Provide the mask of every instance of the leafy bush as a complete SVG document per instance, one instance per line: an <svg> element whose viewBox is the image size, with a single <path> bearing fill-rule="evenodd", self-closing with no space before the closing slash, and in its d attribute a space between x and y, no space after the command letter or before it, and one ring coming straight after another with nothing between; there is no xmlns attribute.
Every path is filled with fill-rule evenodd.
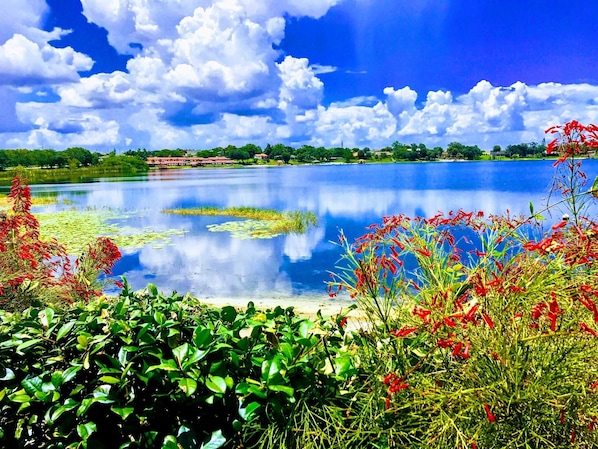
<svg viewBox="0 0 598 449"><path fill-rule="evenodd" d="M3 447L70 448L80 447L97 448L215 448L256 441L261 435L241 433L243 423L252 422L255 427L285 426L298 402L316 408L335 397L354 372L351 360L339 347L340 335L335 324L295 317L291 308L260 312L250 303L245 311L238 312L233 307L208 308L189 296L163 296L152 284L144 291L132 294L126 284L118 300L80 304L65 312L32 308L20 314L0 313L0 434Z"/></svg>

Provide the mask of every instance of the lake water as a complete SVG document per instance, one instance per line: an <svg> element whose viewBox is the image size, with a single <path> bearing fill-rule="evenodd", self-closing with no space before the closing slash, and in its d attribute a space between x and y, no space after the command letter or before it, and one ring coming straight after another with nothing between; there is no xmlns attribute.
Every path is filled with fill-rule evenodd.
<svg viewBox="0 0 598 449"><path fill-rule="evenodd" d="M102 179L94 183L32 186L34 195L58 191L59 201L69 199L73 204L59 207L107 207L137 211L127 224L159 230L171 228L184 229L185 235L172 237L170 246L157 248L150 244L138 250L126 250L114 270L116 276L124 275L136 290L152 282L165 294L175 290L180 293L189 292L200 298L249 298L326 297L326 283L340 256L340 248L335 244L341 228L350 240L364 233L367 225L380 221L382 216L401 213L410 215L431 216L440 211L459 210L483 210L488 213L502 213L508 209L514 213L528 213L530 200L539 209L544 204L554 171L551 161L457 162L261 167L237 169L196 169L155 171L141 177L121 179ZM318 216L318 225L303 235L289 235L260 240L233 239L229 233L207 231L207 225L232 220L228 217L176 216L160 213L165 208L188 208L201 206L246 206L284 210L312 211ZM598 174L598 160L584 161L584 169L591 180ZM563 212L556 212L554 220Z"/></svg>

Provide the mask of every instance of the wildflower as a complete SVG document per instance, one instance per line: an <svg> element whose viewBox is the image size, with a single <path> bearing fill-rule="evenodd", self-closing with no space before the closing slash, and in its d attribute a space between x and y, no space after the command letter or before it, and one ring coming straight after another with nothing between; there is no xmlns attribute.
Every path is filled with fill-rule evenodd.
<svg viewBox="0 0 598 449"><path fill-rule="evenodd" d="M532 312L532 319L536 320L540 317L542 316L544 310L548 307L546 303L544 302L540 302L533 307Z"/></svg>
<svg viewBox="0 0 598 449"><path fill-rule="evenodd" d="M488 421L491 422L496 422L496 418L494 414L492 412L489 405L486 403L484 403L484 407Z"/></svg>
<svg viewBox="0 0 598 449"><path fill-rule="evenodd" d="M447 338L449 339L442 339L437 342L438 347L443 348L452 347L455 343L453 339Z"/></svg>
<svg viewBox="0 0 598 449"><path fill-rule="evenodd" d="M426 248L419 248L415 251L422 255L426 257L431 257L432 253Z"/></svg>
<svg viewBox="0 0 598 449"><path fill-rule="evenodd" d="M401 338L405 337L418 330L418 327L410 327L404 326L398 330L391 332L393 336L397 338Z"/></svg>
<svg viewBox="0 0 598 449"><path fill-rule="evenodd" d="M483 312L482 315L483 320L490 329L493 329L495 325L493 321L487 313Z"/></svg>
<svg viewBox="0 0 598 449"><path fill-rule="evenodd" d="M566 226L567 225L567 221L565 220L562 221L552 226L552 230L557 230L562 228Z"/></svg>
<svg viewBox="0 0 598 449"><path fill-rule="evenodd" d="M586 324L582 322L579 323L579 324L581 331L584 331L594 336L594 337L598 337L598 332L595 330L591 328Z"/></svg>
<svg viewBox="0 0 598 449"><path fill-rule="evenodd" d="M431 311L420 306L415 305L412 314L417 316L423 320L425 324L429 324L429 316L431 313Z"/></svg>
<svg viewBox="0 0 598 449"><path fill-rule="evenodd" d="M383 381L384 384L388 384L389 383L397 377L395 373L390 373L386 375Z"/></svg>

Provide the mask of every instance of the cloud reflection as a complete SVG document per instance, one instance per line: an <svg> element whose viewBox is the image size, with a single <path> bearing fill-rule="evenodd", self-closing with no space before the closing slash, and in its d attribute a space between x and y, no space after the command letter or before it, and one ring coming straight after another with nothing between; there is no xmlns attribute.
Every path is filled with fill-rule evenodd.
<svg viewBox="0 0 598 449"><path fill-rule="evenodd" d="M209 233L202 235L185 236L180 238L173 238L173 244L163 249L156 249L146 245L139 253L140 268L124 274L136 288L141 288L150 280L166 292L173 290L184 292L189 291L200 297L242 297L252 296L261 297L268 293L283 296L290 296L292 288L287 274L278 270L283 262L278 240L238 240L225 235Z"/></svg>

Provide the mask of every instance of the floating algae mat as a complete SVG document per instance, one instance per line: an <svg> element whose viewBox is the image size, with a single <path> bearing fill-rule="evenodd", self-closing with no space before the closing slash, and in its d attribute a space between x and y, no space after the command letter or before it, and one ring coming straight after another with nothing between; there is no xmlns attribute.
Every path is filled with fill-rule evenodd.
<svg viewBox="0 0 598 449"><path fill-rule="evenodd" d="M168 245L171 236L184 234L184 230L172 229L158 231L148 228L139 229L125 226L115 222L140 215L136 213L119 213L111 209L88 209L84 210L71 209L55 212L40 213L34 214L39 222L42 239L54 237L65 246L69 254L80 254L87 245L99 236L110 237L119 248L138 248L149 243L154 243L154 247L159 248Z"/></svg>
<svg viewBox="0 0 598 449"><path fill-rule="evenodd" d="M201 208L179 209L167 209L162 211L163 213L185 215L229 216L247 219L242 221L232 221L219 224L207 225L208 229L213 232L230 232L232 237L240 239L259 238L266 239L275 237L279 235L293 233L305 233L310 226L314 226L317 222L316 214L309 212L283 212L275 210L246 207L217 208L213 207L203 207Z"/></svg>

